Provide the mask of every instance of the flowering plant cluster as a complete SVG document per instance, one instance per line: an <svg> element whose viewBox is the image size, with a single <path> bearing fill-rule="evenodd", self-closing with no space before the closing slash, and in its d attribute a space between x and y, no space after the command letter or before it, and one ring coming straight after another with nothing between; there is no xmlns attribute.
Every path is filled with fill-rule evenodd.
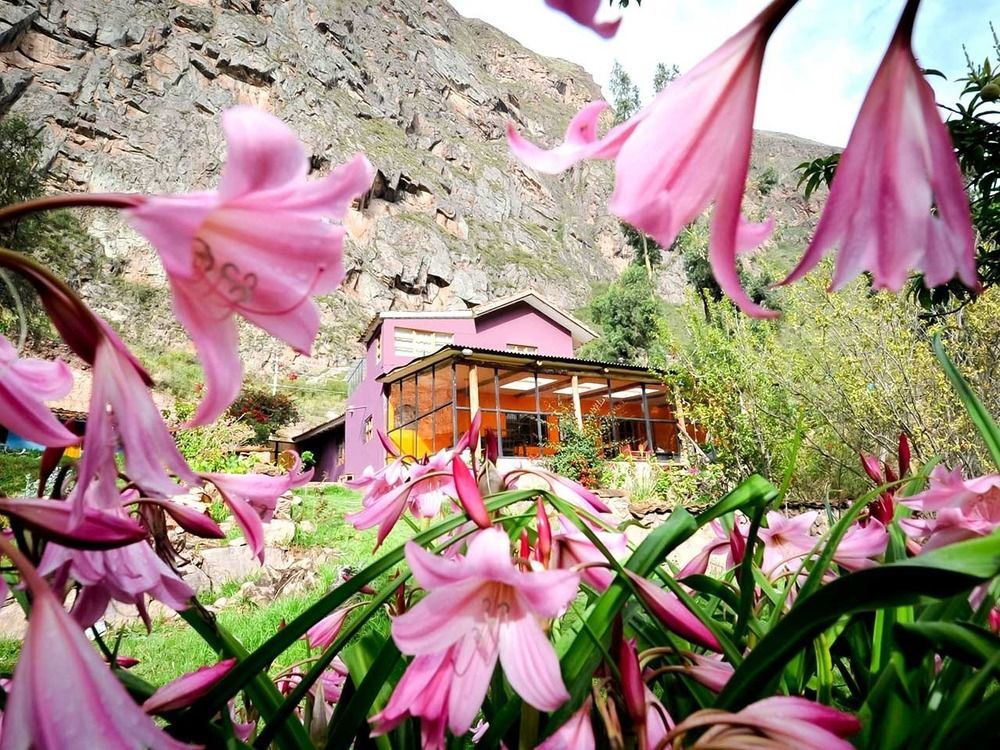
<svg viewBox="0 0 1000 750"><path fill-rule="evenodd" d="M875 487L842 512L779 513L794 473L794 451L780 488L755 474L695 516L681 507L635 542L594 491L546 469L499 470L496 435L481 429L478 415L456 446L429 456L405 455L381 433L387 464L358 478L362 506L347 519L379 549L395 526L409 525L412 537L326 593L250 652L217 623L176 569L165 518L190 535L221 539L221 527L177 498L212 486L235 517L253 556L264 559L263 531L281 494L311 479L296 460L284 477L194 471L183 458L151 398L151 378L118 335L49 270L1 248L0 263L33 285L61 339L94 373L85 434L71 433L45 406L72 387L67 365L25 358L0 337L0 423L45 446L39 488L68 446L84 443L78 481L66 497L0 498L11 532L0 534L0 554L11 563L2 584L25 609L29 625L13 675L0 686L0 748L368 747L669 748L828 748L966 747L996 736L1000 550L1000 473L968 479L929 460L918 466L903 435L894 463L860 457ZM0 209L0 222L57 206L115 207L157 249L170 285L175 314L192 338L204 368L207 388L188 426L209 425L236 401L241 382L236 315L307 353L320 323L312 298L334 290L342 279L343 216L371 184L374 169L362 155L312 181L306 152L287 126L254 108L234 108L223 116L229 155L217 190L173 196L89 195L43 199ZM681 227L714 202L711 259L720 284L745 310L764 315L739 289L734 256L764 240L771 225L750 225L740 215L757 81L767 39L795 0L775 0L754 21L630 120L598 139L595 126L603 104L589 106L573 121L562 146L543 152L510 131L513 152L537 168L557 172L584 157L617 160L612 210L667 248ZM877 285L897 289L912 268L932 284L956 276L975 286L968 206L943 126L909 47L917 0L910 0L844 154L820 228L793 277L806 272L831 245L840 247L835 285L867 270ZM126 603L150 626L149 599L178 611L218 658L159 687L138 679L93 628L111 601ZM1000 430L938 345L938 358L1000 469ZM548 4L610 37L618 26L593 21L599 0L548 0ZM273 661L303 638L310 658L276 674ZM702 549L677 556L700 529L709 537Z"/></svg>

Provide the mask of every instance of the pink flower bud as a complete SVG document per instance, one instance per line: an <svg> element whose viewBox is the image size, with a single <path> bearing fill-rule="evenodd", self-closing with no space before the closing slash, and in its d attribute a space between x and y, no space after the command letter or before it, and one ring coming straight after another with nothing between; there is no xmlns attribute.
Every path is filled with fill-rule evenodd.
<svg viewBox="0 0 1000 750"><path fill-rule="evenodd" d="M547 565L551 553L552 545L552 532L550 523L542 500L538 497L537 502L537 530L536 559L544 565Z"/></svg>
<svg viewBox="0 0 1000 750"><path fill-rule="evenodd" d="M642 671L639 663L634 639L621 639L618 657L623 702L629 717L635 728L645 727L646 715L645 684L642 678Z"/></svg>
<svg viewBox="0 0 1000 750"><path fill-rule="evenodd" d="M452 464L454 482L459 501L470 519L483 529L490 528L492 525L476 480L471 471L459 455L455 455Z"/></svg>

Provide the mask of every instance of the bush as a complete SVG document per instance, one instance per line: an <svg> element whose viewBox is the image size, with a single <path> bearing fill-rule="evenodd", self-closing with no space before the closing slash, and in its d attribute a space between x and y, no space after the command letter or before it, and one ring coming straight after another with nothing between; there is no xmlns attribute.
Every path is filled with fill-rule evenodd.
<svg viewBox="0 0 1000 750"><path fill-rule="evenodd" d="M250 427L257 441L262 444L278 429L295 421L300 414L294 402L289 396L280 393L272 394L256 388L245 387L227 413Z"/></svg>
<svg viewBox="0 0 1000 750"><path fill-rule="evenodd" d="M592 488L606 485L608 476L608 469L602 441L602 418L588 416L581 429L572 415L561 415L559 423L560 443L548 446L555 452L546 460L547 469L579 482L586 487Z"/></svg>
<svg viewBox="0 0 1000 750"><path fill-rule="evenodd" d="M204 472L247 473L256 461L251 457L242 457L238 455L237 450L247 444L254 432L244 423L233 419L220 419L211 425L199 428L179 430L176 434L176 442L182 455L195 472ZM178 416L182 419L187 419L193 412L193 406L181 403L177 408Z"/></svg>
<svg viewBox="0 0 1000 750"><path fill-rule="evenodd" d="M719 464L709 463L702 466L691 466L671 465L658 469L655 480L655 493L660 500L669 507L702 507L721 498L730 489L725 468Z"/></svg>

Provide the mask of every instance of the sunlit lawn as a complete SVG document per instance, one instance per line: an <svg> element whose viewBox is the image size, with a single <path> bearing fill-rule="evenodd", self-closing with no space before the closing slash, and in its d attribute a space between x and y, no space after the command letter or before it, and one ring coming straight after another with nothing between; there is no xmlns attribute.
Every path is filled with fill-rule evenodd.
<svg viewBox="0 0 1000 750"><path fill-rule="evenodd" d="M314 591L277 598L273 603L261 604L240 600L223 609L218 616L219 623L252 651L278 630L282 623L292 620L336 584L345 566L358 571L407 539L408 531L404 525L394 531L376 554L371 553L375 538L374 530L359 532L343 520L344 514L360 508L360 495L337 485L323 487L308 487L297 491L303 502L293 507L292 516L298 523L307 520L315 524L315 532L297 532L293 545L301 547L329 547L338 553L337 560L317 570L318 583ZM136 619L135 625L122 629L119 653L139 659L140 663L131 671L156 685L215 660L215 656L202 639L181 620L158 621L149 635ZM10 671L19 650L19 640L0 638L0 671ZM304 642L300 642L280 656L274 666L272 674L308 656ZM235 580L199 597L203 602L210 604L221 597L233 598L242 582ZM366 624L365 630L388 628L388 617L383 613ZM105 636L110 645L118 633L110 632ZM376 580L376 588L386 580Z"/></svg>

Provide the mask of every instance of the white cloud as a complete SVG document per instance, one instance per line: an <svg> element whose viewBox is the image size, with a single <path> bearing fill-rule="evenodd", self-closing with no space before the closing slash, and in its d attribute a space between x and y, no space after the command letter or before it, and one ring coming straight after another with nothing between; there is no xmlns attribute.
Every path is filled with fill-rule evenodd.
<svg viewBox="0 0 1000 750"><path fill-rule="evenodd" d="M835 145L844 145L866 90L893 30L905 0L873 0L869 2L839 0L810 0L795 7L773 35L765 61L755 123L758 128L787 132ZM656 63L678 64L682 71L690 68L754 16L766 4L766 0L645 0L641 7L627 8L618 35L607 42L548 8L542 0L450 0L460 13L485 19L536 52L573 61L587 69L601 85L606 85L615 59L619 59L648 97ZM964 43L977 60L993 51L988 20L1000 21L1000 0L924 0L918 15L914 46L923 66L942 70L951 80L965 74ZM941 101L954 101L962 85L932 79Z"/></svg>

